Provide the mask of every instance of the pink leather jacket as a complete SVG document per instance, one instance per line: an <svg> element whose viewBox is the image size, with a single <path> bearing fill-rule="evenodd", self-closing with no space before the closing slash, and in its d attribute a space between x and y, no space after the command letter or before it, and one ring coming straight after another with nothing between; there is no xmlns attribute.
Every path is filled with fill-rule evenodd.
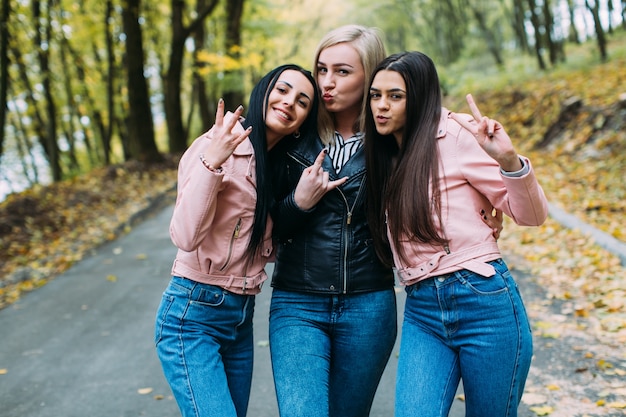
<svg viewBox="0 0 626 417"><path fill-rule="evenodd" d="M256 200L255 175L255 160L252 144L247 139L236 148L233 154L222 166L224 172L220 173L208 170L201 161L199 155L205 150L210 131L197 138L184 153L179 164L177 198L170 226L171 239L179 249L172 268L172 274L203 283L219 286L234 293L243 294L258 294L267 276L264 269L272 253L271 222L269 216L262 255L248 262L245 253L252 230Z"/></svg>
<svg viewBox="0 0 626 417"><path fill-rule="evenodd" d="M407 241L403 245L405 254L412 261L407 266L403 263L392 245L394 259L401 284L410 285L427 278L466 269L486 277L494 275L494 268L486 262L502 257L491 230L479 217L480 210L494 207L502 211L519 225L538 226L544 222L548 214L547 200L542 189L536 179L529 160L520 156L527 168L527 172L520 176L503 175L499 166L478 144L473 135L450 117L451 112L443 107L438 132L440 159L440 176L445 187L442 197L442 212L444 235L449 241L449 248Z"/></svg>

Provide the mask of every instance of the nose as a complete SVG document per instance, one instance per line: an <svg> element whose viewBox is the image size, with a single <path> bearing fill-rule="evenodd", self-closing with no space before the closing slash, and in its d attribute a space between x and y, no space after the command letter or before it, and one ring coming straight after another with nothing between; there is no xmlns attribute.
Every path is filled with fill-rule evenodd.
<svg viewBox="0 0 626 417"><path fill-rule="evenodd" d="M386 109L389 107L388 102L385 97L381 97L378 101L377 99L377 107L380 109Z"/></svg>
<svg viewBox="0 0 626 417"><path fill-rule="evenodd" d="M290 107L293 106L296 100L295 94L285 94L287 95L283 96L283 104Z"/></svg>
<svg viewBox="0 0 626 417"><path fill-rule="evenodd" d="M319 78L318 82L321 87L325 90L332 89L334 86L334 78L331 72L330 71L323 74L321 74L317 77Z"/></svg>

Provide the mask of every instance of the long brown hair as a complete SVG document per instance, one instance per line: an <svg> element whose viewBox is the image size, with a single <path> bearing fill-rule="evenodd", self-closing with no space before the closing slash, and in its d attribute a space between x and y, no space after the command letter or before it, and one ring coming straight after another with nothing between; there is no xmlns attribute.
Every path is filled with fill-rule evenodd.
<svg viewBox="0 0 626 417"><path fill-rule="evenodd" d="M435 245L447 245L442 227L441 194L439 170L439 156L437 144L437 129L441 114L441 91L435 65L429 57L419 52L405 52L389 56L378 65L372 75L372 80L379 71L386 70L398 72L405 81L407 93L406 110L407 115L402 141L399 147L393 135L381 135L377 132L369 100L365 115L365 144L367 171L368 221L372 232L377 253L383 262L391 265L392 261L388 246L387 231L388 226L393 245L398 249L400 258L406 263L406 254L402 252L401 239L408 239Z"/></svg>

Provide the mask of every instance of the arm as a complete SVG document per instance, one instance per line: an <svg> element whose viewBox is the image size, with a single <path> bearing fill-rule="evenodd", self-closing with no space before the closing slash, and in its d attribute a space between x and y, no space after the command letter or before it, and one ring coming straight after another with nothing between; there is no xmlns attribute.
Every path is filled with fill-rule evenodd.
<svg viewBox="0 0 626 417"><path fill-rule="evenodd" d="M177 197L173 215L170 224L170 236L175 245L182 250L189 251L195 250L206 236L214 217L220 192L223 188L222 182L224 175L221 167L232 154L236 148L250 133L250 129L244 131L238 120L243 110L241 106L232 114L224 115L224 101L220 100L217 107L216 123L209 131L196 139L181 158L178 171L178 186Z"/></svg>
<svg viewBox="0 0 626 417"><path fill-rule="evenodd" d="M514 148L510 138L499 122L482 116L471 95L467 95L467 100L473 114L473 120L458 114L453 114L452 118L467 130L474 138L479 147L472 146L471 141L464 141L468 146L462 150L462 154L467 163L466 173L469 181L487 197L496 209L502 210L518 224L523 225L541 225L547 217L548 211L546 197L536 179L529 160L518 155ZM499 172L494 173L490 170L499 167Z"/></svg>

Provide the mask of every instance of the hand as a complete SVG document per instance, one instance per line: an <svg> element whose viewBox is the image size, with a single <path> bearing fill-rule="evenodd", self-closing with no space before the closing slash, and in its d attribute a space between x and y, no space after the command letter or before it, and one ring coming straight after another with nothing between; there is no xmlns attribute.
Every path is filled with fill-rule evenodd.
<svg viewBox="0 0 626 417"><path fill-rule="evenodd" d="M244 130L238 122L243 112L243 107L239 106L234 113L228 113L224 116L224 101L220 98L217 107L215 124L208 133L208 137L211 139L204 153L207 161L212 166L216 168L220 167L232 154L239 144L241 144L250 134L252 127Z"/></svg>
<svg viewBox="0 0 626 417"><path fill-rule="evenodd" d="M497 241L503 228L503 215L502 211L493 208L489 212L485 212L485 210L481 210L480 213L485 224L487 224L492 230L492 234Z"/></svg>
<svg viewBox="0 0 626 417"><path fill-rule="evenodd" d="M482 116L471 94L467 94L466 98L473 115L476 123L474 124L455 113L452 114L452 118L473 134L479 144L485 151L489 155L496 160L504 171L510 172L514 172L522 169L522 164L513 146L510 138L500 123L492 119Z"/></svg>
<svg viewBox="0 0 626 417"><path fill-rule="evenodd" d="M294 198L297 205L303 210L308 210L315 206L327 192L334 189L347 181L348 177L344 177L338 180L330 181L328 172L323 171L322 164L327 152L324 148L316 158L314 164L304 170L296 187Z"/></svg>

